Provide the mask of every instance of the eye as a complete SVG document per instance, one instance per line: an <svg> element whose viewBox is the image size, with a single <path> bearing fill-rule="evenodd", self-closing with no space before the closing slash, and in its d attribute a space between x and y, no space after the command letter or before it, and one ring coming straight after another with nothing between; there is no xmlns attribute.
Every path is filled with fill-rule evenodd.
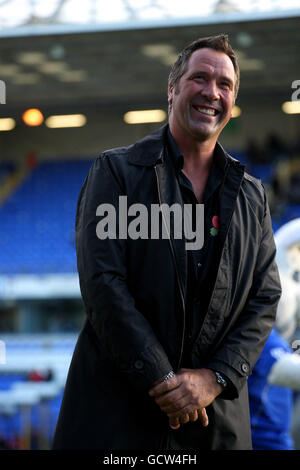
<svg viewBox="0 0 300 470"><path fill-rule="evenodd" d="M194 80L198 80L200 81L205 80L205 77L203 75L199 74L197 75L196 75L192 77Z"/></svg>
<svg viewBox="0 0 300 470"><path fill-rule="evenodd" d="M225 81L226 82L221 82L221 87L226 90L230 90L231 89L231 85L230 83Z"/></svg>

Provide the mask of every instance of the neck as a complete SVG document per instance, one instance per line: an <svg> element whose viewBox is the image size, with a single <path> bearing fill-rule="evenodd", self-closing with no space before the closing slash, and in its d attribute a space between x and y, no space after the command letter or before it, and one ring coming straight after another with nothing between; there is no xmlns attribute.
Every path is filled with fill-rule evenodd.
<svg viewBox="0 0 300 470"><path fill-rule="evenodd" d="M170 123L170 131L184 158L184 167L203 169L209 169L212 163L213 155L217 139L206 140L200 141L195 139L193 136L184 134L178 130Z"/></svg>

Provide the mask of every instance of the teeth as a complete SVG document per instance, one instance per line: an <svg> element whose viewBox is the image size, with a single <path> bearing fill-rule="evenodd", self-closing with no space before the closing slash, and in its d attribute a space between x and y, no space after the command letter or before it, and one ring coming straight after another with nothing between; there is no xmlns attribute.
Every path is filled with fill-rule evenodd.
<svg viewBox="0 0 300 470"><path fill-rule="evenodd" d="M206 114L214 116L215 114L215 110L204 108L197 107L196 109L201 112Z"/></svg>

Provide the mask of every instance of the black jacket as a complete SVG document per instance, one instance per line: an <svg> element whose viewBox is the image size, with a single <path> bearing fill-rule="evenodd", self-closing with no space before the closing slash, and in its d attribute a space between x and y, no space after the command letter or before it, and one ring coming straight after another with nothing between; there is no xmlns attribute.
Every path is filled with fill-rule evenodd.
<svg viewBox="0 0 300 470"><path fill-rule="evenodd" d="M185 366L181 361L185 321L186 267L185 239L113 239L99 240L95 232L99 219L96 215L97 207L103 203L111 203L117 208L120 195L128 195L128 206L137 202L145 204L150 212L150 204L182 202L173 166L166 156L163 145L166 126L129 147L109 150L97 158L86 179L79 195L76 219L76 241L79 278L87 319L78 339L70 367L53 444L53 449L131 449L156 450L168 445L168 434L176 432L186 434L192 431L197 437L197 449L251 449L247 380L272 328L281 291L275 256L275 249L268 205L262 185L258 180L247 174L241 164L224 152L229 165L222 193L220 217L220 229L224 243L210 302L200 331L192 349L190 360L194 368L207 367L223 372L234 385L217 398L207 409L210 425L204 429L199 422L185 424L177 431L170 431L167 418L147 393L153 382L169 372Z"/></svg>

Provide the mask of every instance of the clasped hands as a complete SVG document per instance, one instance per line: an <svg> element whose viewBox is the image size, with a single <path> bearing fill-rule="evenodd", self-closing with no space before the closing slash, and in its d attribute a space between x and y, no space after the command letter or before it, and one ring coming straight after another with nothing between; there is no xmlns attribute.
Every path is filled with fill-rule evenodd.
<svg viewBox="0 0 300 470"><path fill-rule="evenodd" d="M211 369L180 369L175 376L165 382L157 383L149 390L149 395L154 398L157 404L168 416L169 420L169 424L172 429L178 429L180 425L192 421L200 420L203 426L208 426L208 419L206 409L222 391L221 385L216 382L215 374Z"/></svg>

